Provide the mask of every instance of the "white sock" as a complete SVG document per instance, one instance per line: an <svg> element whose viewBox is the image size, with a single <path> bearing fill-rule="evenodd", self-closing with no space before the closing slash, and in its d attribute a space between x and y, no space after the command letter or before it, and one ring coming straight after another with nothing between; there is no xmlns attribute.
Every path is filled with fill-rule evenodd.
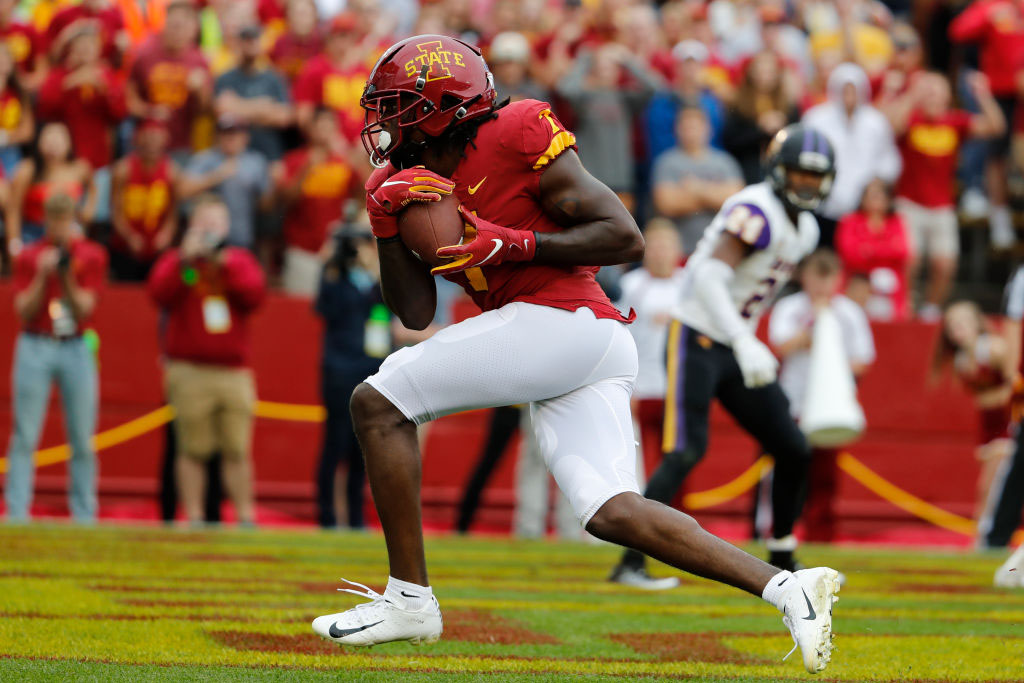
<svg viewBox="0 0 1024 683"><path fill-rule="evenodd" d="M991 240L994 246L1002 248L1011 247L1016 240L1012 217L1008 206L1004 205L999 205L991 207L990 218L990 232Z"/></svg>
<svg viewBox="0 0 1024 683"><path fill-rule="evenodd" d="M785 611L784 610L785 597L790 587L796 583L788 580L794 577L793 573L789 571L781 571L770 579L763 591L762 598L781 612Z"/></svg>
<svg viewBox="0 0 1024 683"><path fill-rule="evenodd" d="M429 601L432 595L431 587L408 582L389 576L384 595L388 600L402 608L411 611L418 611Z"/></svg>

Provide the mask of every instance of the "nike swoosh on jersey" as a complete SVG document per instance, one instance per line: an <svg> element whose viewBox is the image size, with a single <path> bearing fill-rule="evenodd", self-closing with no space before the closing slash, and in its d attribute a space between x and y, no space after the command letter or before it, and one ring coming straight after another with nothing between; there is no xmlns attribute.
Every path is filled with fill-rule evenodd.
<svg viewBox="0 0 1024 683"><path fill-rule="evenodd" d="M477 262L477 267L481 266L489 260L501 249L503 245L503 241L499 239L491 239L495 244L494 248L489 255L478 263Z"/></svg>
<svg viewBox="0 0 1024 683"><path fill-rule="evenodd" d="M814 620L816 617L816 613L807 595L805 590L801 588L803 595L805 599L808 610L809 615L802 618L805 620Z"/></svg>
<svg viewBox="0 0 1024 683"><path fill-rule="evenodd" d="M474 195L483 183L487 180L487 175L483 179L478 182L475 186L471 186L468 188L468 192L470 195Z"/></svg>
<svg viewBox="0 0 1024 683"><path fill-rule="evenodd" d="M383 621L383 620L370 624L348 629L337 629L337 623L331 625L329 629L329 635L333 638L340 638L357 633L377 625Z"/></svg>

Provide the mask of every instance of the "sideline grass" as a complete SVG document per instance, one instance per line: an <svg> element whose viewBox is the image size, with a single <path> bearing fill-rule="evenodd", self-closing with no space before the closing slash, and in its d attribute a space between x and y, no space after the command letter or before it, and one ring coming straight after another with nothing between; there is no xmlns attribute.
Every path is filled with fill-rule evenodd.
<svg viewBox="0 0 1024 683"><path fill-rule="evenodd" d="M433 582L445 615L445 639L427 648L395 643L366 650L345 650L314 636L308 625L313 616L357 604L358 598L334 592L342 576L380 589L387 572L381 536L297 531L188 531L130 527L0 526L0 681L109 680L405 681L419 683L657 680L752 681L807 680L797 654L781 663L792 642L778 615L761 602L732 589L687 576L679 590L652 594L614 586L603 581L618 552L610 547L494 539L437 537L427 540ZM861 681L1020 681L1024 676L1024 593L992 589L991 575L1002 556L809 547L801 553L805 561L834 565L849 576L836 609L837 650L831 668L816 680Z"/></svg>

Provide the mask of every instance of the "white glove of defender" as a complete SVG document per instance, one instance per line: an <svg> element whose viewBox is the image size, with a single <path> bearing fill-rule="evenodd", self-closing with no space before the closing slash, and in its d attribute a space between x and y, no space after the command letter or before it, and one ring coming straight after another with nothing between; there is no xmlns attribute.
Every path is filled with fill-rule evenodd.
<svg viewBox="0 0 1024 683"><path fill-rule="evenodd" d="M774 382L777 375L778 361L770 349L752 334L738 336L732 343L732 349L737 362L741 370L745 386L749 388L757 388Z"/></svg>

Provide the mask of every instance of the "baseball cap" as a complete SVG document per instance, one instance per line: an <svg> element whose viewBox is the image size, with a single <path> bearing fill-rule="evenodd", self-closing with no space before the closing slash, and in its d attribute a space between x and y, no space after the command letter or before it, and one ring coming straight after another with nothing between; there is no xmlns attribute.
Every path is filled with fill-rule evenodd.
<svg viewBox="0 0 1024 683"><path fill-rule="evenodd" d="M517 32L509 31L500 33L494 37L490 47L489 54L490 60L496 62L527 62L530 55L530 46L525 36Z"/></svg>
<svg viewBox="0 0 1024 683"><path fill-rule="evenodd" d="M705 63L709 57L709 50L704 44L696 40L688 39L680 42L673 48L672 53L674 59L679 62L683 62L691 59L700 63Z"/></svg>

